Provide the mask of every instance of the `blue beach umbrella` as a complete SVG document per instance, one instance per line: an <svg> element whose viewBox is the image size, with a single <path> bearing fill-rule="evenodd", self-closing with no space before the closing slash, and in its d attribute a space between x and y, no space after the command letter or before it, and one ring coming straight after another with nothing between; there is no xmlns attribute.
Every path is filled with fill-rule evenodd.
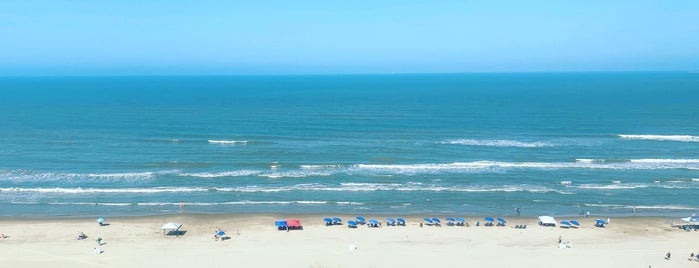
<svg viewBox="0 0 699 268"><path fill-rule="evenodd" d="M506 220L504 218L498 217L497 219L499 222L506 223Z"/></svg>
<svg viewBox="0 0 699 268"><path fill-rule="evenodd" d="M220 230L214 234L217 235L215 236L222 237L224 234L225 236L225 231L221 230Z"/></svg>
<svg viewBox="0 0 699 268"><path fill-rule="evenodd" d="M103 224L105 222L105 218L104 217L100 217L95 220L100 224Z"/></svg>
<svg viewBox="0 0 699 268"><path fill-rule="evenodd" d="M485 217L485 219L484 217L485 221L492 222L494 221L493 217Z"/></svg>

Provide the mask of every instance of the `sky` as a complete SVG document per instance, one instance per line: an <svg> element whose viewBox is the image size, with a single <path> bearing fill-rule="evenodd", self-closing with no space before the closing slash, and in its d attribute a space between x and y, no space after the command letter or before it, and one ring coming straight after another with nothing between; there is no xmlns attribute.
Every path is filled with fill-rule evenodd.
<svg viewBox="0 0 699 268"><path fill-rule="evenodd" d="M699 71L699 1L647 1L643 0L629 1L537 1L458 1L362 0L344 1L322 0L269 1L201 0L196 1L72 0L2 0L0 4L0 76L27 75L179 75L321 74L394 73L637 71Z"/></svg>

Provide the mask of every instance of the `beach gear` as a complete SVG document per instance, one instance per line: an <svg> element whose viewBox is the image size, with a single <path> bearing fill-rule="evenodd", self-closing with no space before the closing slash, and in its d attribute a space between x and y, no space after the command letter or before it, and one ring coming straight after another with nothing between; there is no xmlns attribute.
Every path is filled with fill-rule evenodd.
<svg viewBox="0 0 699 268"><path fill-rule="evenodd" d="M347 223L348 228L357 228L357 223L355 221L351 220L350 219Z"/></svg>
<svg viewBox="0 0 699 268"><path fill-rule="evenodd" d="M500 217L498 217L497 220L498 220L498 224L496 225L501 226L505 226L506 224L506 220L504 218Z"/></svg>
<svg viewBox="0 0 699 268"><path fill-rule="evenodd" d="M395 219L391 218L387 218L386 221L386 225L389 226L395 226L396 224L396 223Z"/></svg>
<svg viewBox="0 0 699 268"><path fill-rule="evenodd" d="M397 221L397 225L401 226L405 226L406 224L406 223L405 219L401 218L397 218L396 221Z"/></svg>
<svg viewBox="0 0 699 268"><path fill-rule="evenodd" d="M356 223L359 224L365 224L366 222L365 218L362 216L356 216Z"/></svg>
<svg viewBox="0 0 699 268"><path fill-rule="evenodd" d="M549 216L539 216L538 219L538 224L542 226L555 227L557 224L557 222L553 217Z"/></svg>
<svg viewBox="0 0 699 268"><path fill-rule="evenodd" d="M560 223L560 227L563 228L570 228L571 226L571 224L567 221L561 221Z"/></svg>
<svg viewBox="0 0 699 268"><path fill-rule="evenodd" d="M276 226L278 230L288 230L287 220L276 220L275 222L275 226Z"/></svg>
<svg viewBox="0 0 699 268"><path fill-rule="evenodd" d="M574 220L570 220L569 223L570 223L570 227L574 228L578 228L580 227L580 223L578 221Z"/></svg>

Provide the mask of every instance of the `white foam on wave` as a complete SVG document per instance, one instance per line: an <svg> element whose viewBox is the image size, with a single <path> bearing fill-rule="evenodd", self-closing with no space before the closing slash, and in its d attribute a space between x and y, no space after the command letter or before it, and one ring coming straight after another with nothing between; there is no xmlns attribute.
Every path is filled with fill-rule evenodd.
<svg viewBox="0 0 699 268"><path fill-rule="evenodd" d="M300 165L300 168L303 169L333 169L342 168L342 165L334 164L321 164L317 165Z"/></svg>
<svg viewBox="0 0 699 268"><path fill-rule="evenodd" d="M581 184L573 186L569 186L567 187L582 189L587 189L610 190L621 190L634 189L647 188L650 186L646 184L633 184L631 183L627 184L623 184L619 182L614 182L611 184Z"/></svg>
<svg viewBox="0 0 699 268"><path fill-rule="evenodd" d="M699 142L699 136L685 135L636 135L624 134L620 134L617 136L623 139L640 140L644 140L667 141L691 142Z"/></svg>
<svg viewBox="0 0 699 268"><path fill-rule="evenodd" d="M462 145L473 146L501 147L513 147L528 148L551 147L555 145L549 143L543 142L529 142L513 140L489 140L467 139L458 139L456 140L449 140L437 142L437 143L442 144Z"/></svg>
<svg viewBox="0 0 699 268"><path fill-rule="evenodd" d="M246 144L249 142L245 140L209 140L207 141L211 144L220 144L231 145L242 144Z"/></svg>
<svg viewBox="0 0 699 268"><path fill-rule="evenodd" d="M335 204L350 205L362 205L362 203L350 202L315 201L304 200L294 201L257 201L243 200L241 201L217 202L187 202L183 204L186 206L210 206L233 205L290 205L294 204L305 205L323 205L337 203ZM69 205L92 206L169 206L178 207L183 203L179 202L140 202L134 203L112 202L101 203L101 202L96 203L84 202L49 202L48 205ZM21 202L13 202L13 204L26 204ZM34 205L38 203L30 203Z"/></svg>
<svg viewBox="0 0 699 268"><path fill-rule="evenodd" d="M124 180L128 181L139 180L146 180L153 179L161 175L174 174L178 174L182 172L178 170L148 171L142 172L103 173L56 173L39 171L23 170L0 170L0 180L19 181L54 181L77 180L91 179L106 180Z"/></svg>
<svg viewBox="0 0 699 268"><path fill-rule="evenodd" d="M261 171L255 170L236 170L232 171L216 172L210 173L212 172L190 173L183 173L178 175L182 176L186 176L204 178L209 178L232 177L237 177L246 176L257 175L261 173Z"/></svg>
<svg viewBox="0 0 699 268"><path fill-rule="evenodd" d="M137 194L141 193L145 194L160 193L195 192L204 192L212 190L208 188L173 187L138 188L83 188L79 187L75 188L64 188L60 187L46 188L37 188L39 187L31 188L8 187L4 188L0 188L0 192L25 192L46 193L69 194L78 194L101 193L113 193L120 194L124 193Z"/></svg>

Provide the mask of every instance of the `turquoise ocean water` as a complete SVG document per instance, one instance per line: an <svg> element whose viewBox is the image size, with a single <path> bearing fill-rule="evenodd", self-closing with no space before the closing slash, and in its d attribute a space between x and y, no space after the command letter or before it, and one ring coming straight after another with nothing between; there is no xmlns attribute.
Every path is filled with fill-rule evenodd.
<svg viewBox="0 0 699 268"><path fill-rule="evenodd" d="M699 73L615 73L543 74L473 74L207 77L0 77L0 217L153 215L179 212L183 202L187 212L211 213L248 212L386 214L511 215L518 206L524 215L575 215L584 210L599 215L630 215L634 206L639 215L689 215L699 208Z"/></svg>

